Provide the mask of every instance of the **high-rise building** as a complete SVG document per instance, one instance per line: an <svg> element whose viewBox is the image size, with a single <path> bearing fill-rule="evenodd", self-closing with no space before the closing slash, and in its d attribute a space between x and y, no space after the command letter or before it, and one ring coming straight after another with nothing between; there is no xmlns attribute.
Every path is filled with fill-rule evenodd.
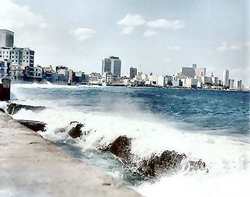
<svg viewBox="0 0 250 197"><path fill-rule="evenodd" d="M109 58L104 58L102 61L102 75L105 73L111 73L111 59Z"/></svg>
<svg viewBox="0 0 250 197"><path fill-rule="evenodd" d="M137 74L137 68L131 67L130 68L130 79L136 78L135 77Z"/></svg>
<svg viewBox="0 0 250 197"><path fill-rule="evenodd" d="M182 76L190 78L194 78L195 74L195 69L192 67L182 67L182 68L181 72Z"/></svg>
<svg viewBox="0 0 250 197"><path fill-rule="evenodd" d="M224 70L223 75L223 86L225 87L229 87L229 70Z"/></svg>
<svg viewBox="0 0 250 197"><path fill-rule="evenodd" d="M229 87L230 89L234 89L235 88L234 83L234 79L229 79Z"/></svg>
<svg viewBox="0 0 250 197"><path fill-rule="evenodd" d="M4 29L0 29L0 48L3 47L8 47L12 48L14 45L14 32Z"/></svg>
<svg viewBox="0 0 250 197"><path fill-rule="evenodd" d="M113 76L114 74L114 76L119 78L121 75L121 59L120 61L119 57L110 56L112 57L110 57L111 61L111 72Z"/></svg>
<svg viewBox="0 0 250 197"><path fill-rule="evenodd" d="M243 88L242 85L242 80L238 80L240 81L237 81L237 89L241 90Z"/></svg>
<svg viewBox="0 0 250 197"><path fill-rule="evenodd" d="M118 78L121 76L121 59L120 61L119 57L110 56L109 58L104 58L102 62L102 74L107 73L111 73L113 77Z"/></svg>

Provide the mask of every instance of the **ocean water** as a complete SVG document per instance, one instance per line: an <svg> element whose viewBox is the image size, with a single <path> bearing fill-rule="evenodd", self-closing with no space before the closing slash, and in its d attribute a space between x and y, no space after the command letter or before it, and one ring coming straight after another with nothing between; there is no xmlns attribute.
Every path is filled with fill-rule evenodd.
<svg viewBox="0 0 250 197"><path fill-rule="evenodd" d="M165 89L157 88L96 87L82 86L62 86L47 84L17 84L12 87L13 98L17 102L35 105L43 105L47 107L45 111L35 112L22 110L13 116L17 118L39 120L48 123L47 131L40 134L46 138L56 142L70 154L101 168L114 177L123 181L145 196L195 196L249 196L250 168L250 93L244 92L230 92L199 90ZM197 172L192 174L182 170L173 174L164 174L156 179L151 181L138 180L111 155L107 153L103 154L96 151L96 146L108 144L121 134L132 138L132 152L140 158L146 158L155 153L160 153L166 150L173 150L187 154L189 158L194 159L200 158L206 162L210 173ZM65 135L56 133L55 129L67 126L72 121L78 121L84 123L84 130L90 134L77 140L68 139Z"/></svg>

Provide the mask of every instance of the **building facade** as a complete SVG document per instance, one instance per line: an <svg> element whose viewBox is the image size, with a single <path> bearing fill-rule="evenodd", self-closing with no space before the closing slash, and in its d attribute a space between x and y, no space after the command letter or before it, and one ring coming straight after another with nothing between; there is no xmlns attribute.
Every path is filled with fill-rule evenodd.
<svg viewBox="0 0 250 197"><path fill-rule="evenodd" d="M183 77L194 78L195 76L195 69L192 67L182 67L181 74Z"/></svg>
<svg viewBox="0 0 250 197"><path fill-rule="evenodd" d="M0 61L9 61L11 64L20 65L24 67L28 66L33 67L34 65L34 56L35 52L32 50L28 48L9 48L3 47L1 48L0 49Z"/></svg>
<svg viewBox="0 0 250 197"><path fill-rule="evenodd" d="M229 70L225 70L223 73L223 81L222 79L223 83L224 88L225 87L229 87Z"/></svg>
<svg viewBox="0 0 250 197"><path fill-rule="evenodd" d="M102 75L105 73L111 73L111 59L109 58L104 58L102 61Z"/></svg>
<svg viewBox="0 0 250 197"><path fill-rule="evenodd" d="M137 68L131 67L130 68L130 79L136 78L135 77L137 74Z"/></svg>
<svg viewBox="0 0 250 197"><path fill-rule="evenodd" d="M116 57L112 56L110 57L111 61L111 72L114 77L120 78L121 76L121 59L120 61L119 57Z"/></svg>
<svg viewBox="0 0 250 197"><path fill-rule="evenodd" d="M3 47L13 48L14 46L14 32L4 29L0 29L0 48Z"/></svg>

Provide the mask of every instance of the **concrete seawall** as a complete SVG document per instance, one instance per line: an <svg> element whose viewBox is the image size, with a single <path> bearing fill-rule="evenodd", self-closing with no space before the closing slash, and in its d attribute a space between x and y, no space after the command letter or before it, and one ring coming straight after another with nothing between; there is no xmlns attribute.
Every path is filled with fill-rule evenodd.
<svg viewBox="0 0 250 197"><path fill-rule="evenodd" d="M136 197L141 196L134 191L126 187L122 184L114 180L110 177L106 175L99 169L92 167L81 161L72 158L68 155L59 147L50 142L43 139L37 134L21 125L7 115L0 111L0 197L22 197L37 196L42 197L53 196L64 197L71 196L78 197L82 196L87 197L106 197L110 196L129 197Z"/></svg>

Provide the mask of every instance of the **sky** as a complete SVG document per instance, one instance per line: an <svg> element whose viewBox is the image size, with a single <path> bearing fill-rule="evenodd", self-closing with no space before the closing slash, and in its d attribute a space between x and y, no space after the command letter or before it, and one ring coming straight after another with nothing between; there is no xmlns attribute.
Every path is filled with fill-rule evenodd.
<svg viewBox="0 0 250 197"><path fill-rule="evenodd" d="M195 63L200 67L206 67L208 75L213 72L217 77L222 77L223 70L230 69L230 78L242 79L246 85L250 85L250 50L250 16L249 12L250 6L250 1L246 0L70 0L45 0L41 1L27 0L0 0L0 28L10 29L15 32L15 47L28 47L35 50L35 64L44 65L65 65L77 70L81 70L87 73L94 72L101 72L101 62L104 57L113 56L119 56L122 62L122 74L128 74L131 65L146 73L165 74L173 74L180 71L182 66L190 66Z"/></svg>

